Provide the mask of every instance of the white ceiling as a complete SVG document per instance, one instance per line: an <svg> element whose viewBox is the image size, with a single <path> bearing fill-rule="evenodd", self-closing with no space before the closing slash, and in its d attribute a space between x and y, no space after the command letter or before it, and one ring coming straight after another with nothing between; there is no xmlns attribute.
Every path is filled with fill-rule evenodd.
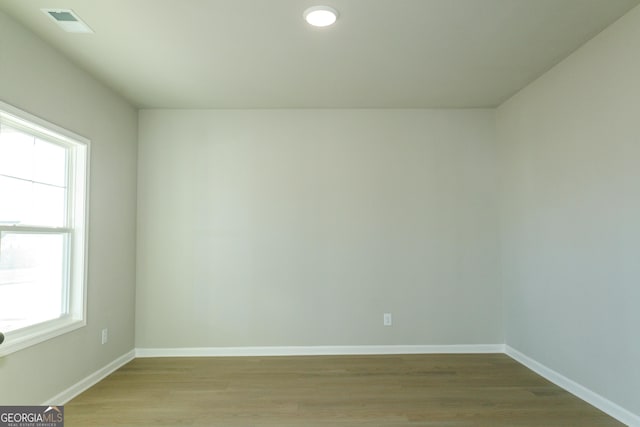
<svg viewBox="0 0 640 427"><path fill-rule="evenodd" d="M640 2L635 0L227 0L0 0L0 8L139 107L148 108L405 108L490 107L498 105L558 62ZM39 8L72 8L96 33L91 35L76 35L62 32ZM340 17L334 28L312 29L301 18L306 7L327 3L340 11Z"/></svg>

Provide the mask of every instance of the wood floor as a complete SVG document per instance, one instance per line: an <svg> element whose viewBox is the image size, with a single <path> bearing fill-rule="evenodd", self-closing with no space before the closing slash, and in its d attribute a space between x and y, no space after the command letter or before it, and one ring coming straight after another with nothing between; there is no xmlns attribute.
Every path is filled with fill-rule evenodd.
<svg viewBox="0 0 640 427"><path fill-rule="evenodd" d="M480 355L336 356L298 357L190 358L143 358L134 360L65 405L65 427L110 426L346 426L562 426L599 427L624 425L547 381L503 354Z"/></svg>

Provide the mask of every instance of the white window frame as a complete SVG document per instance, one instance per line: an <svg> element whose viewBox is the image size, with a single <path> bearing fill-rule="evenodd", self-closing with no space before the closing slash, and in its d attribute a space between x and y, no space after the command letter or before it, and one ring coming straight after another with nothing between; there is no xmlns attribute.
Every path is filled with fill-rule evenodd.
<svg viewBox="0 0 640 427"><path fill-rule="evenodd" d="M11 331L5 333L4 343L0 344L0 356L7 355L80 328L86 326L87 308L88 226L90 140L40 118L0 101L0 122L21 129L28 133L69 148L69 166L68 175L70 196L68 202L66 223L64 228L24 226L19 225L0 225L0 232L19 233L69 233L66 277L68 278L67 312L58 318Z"/></svg>

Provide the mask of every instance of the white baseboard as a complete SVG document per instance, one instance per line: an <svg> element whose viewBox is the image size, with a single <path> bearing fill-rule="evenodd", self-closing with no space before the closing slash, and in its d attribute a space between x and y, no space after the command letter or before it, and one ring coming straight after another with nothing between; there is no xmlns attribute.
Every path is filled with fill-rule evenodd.
<svg viewBox="0 0 640 427"><path fill-rule="evenodd" d="M326 355L382 355L405 354L436 354L459 353L503 353L505 348L503 344L483 344L481 345L409 345L353 346L298 346L282 347L278 346L268 347L216 347L194 348L139 348L135 350L136 357L204 357L259 356L303 356Z"/></svg>
<svg viewBox="0 0 640 427"><path fill-rule="evenodd" d="M640 427L640 417L598 394L553 370L507 345L505 348L505 353L512 358L548 380L578 397L623 423L631 427Z"/></svg>
<svg viewBox="0 0 640 427"><path fill-rule="evenodd" d="M131 349L131 351L121 356L107 365L68 388L62 392L52 397L42 404L47 406L52 405L64 405L72 399L99 382L106 377L135 358L135 351Z"/></svg>

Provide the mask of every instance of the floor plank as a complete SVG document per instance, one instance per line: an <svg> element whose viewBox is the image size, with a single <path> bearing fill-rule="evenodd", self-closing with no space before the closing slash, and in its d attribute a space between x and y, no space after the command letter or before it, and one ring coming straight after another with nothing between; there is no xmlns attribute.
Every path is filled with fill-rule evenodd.
<svg viewBox="0 0 640 427"><path fill-rule="evenodd" d="M231 426L261 427L286 426L488 426L603 427L624 425L534 373L503 354L456 355L346 356L206 358L142 358L134 360L65 405L65 426Z"/></svg>

